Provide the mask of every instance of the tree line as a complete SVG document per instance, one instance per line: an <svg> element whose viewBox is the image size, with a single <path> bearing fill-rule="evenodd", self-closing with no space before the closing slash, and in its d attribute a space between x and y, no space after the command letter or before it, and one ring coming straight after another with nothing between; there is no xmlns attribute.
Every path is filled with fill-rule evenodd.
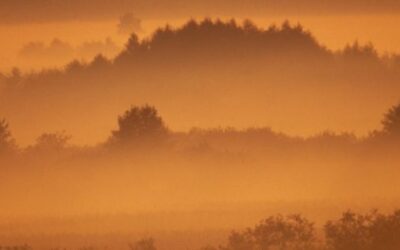
<svg viewBox="0 0 400 250"><path fill-rule="evenodd" d="M302 215L296 214L285 216L281 215L271 216L264 219L254 226L240 231L232 231L224 243L218 246L207 245L198 250L384 250L396 250L400 248L400 210L385 214L374 210L367 213L357 213L350 211L346 211L338 219L326 221L322 228L323 235L317 233L321 229L317 229L315 223L311 221ZM132 244L128 244L129 250L157 250L157 242L152 238L144 238L137 241ZM32 250L30 246L25 244L20 246L0 246L0 250ZM92 247L79 249L90 249L95 250L98 248Z"/></svg>
<svg viewBox="0 0 400 250"><path fill-rule="evenodd" d="M174 132L169 129L155 107L148 105L142 106L133 106L118 117L118 125L117 129L112 131L110 137L100 146L117 148L126 147L134 147L138 148L160 146L173 137L178 138L183 133ZM310 138L291 137L281 133L276 133L267 128L255 128L244 131L238 131L234 129L220 129L210 130L194 129L189 133L194 133L201 137L216 135L225 136L227 137L240 135L245 136L250 133L258 133L266 140L295 141L316 141L323 140L330 142L340 141L349 143L359 141L380 141L392 143L400 142L400 104L390 108L384 116L382 122L382 128L372 131L366 138L360 139L349 133L338 134L327 132L321 134ZM34 146L30 146L26 149L47 150L61 150L67 146L71 137L64 132L58 132L56 133L44 133L37 138ZM5 154L24 150L19 147L12 135L10 127L5 118L0 119L0 153Z"/></svg>
<svg viewBox="0 0 400 250"><path fill-rule="evenodd" d="M114 58L109 59L100 53L88 62L74 60L61 69L44 69L38 72L33 72L22 75L19 69L15 68L8 74L0 73L0 85L13 88L23 83L33 85L39 82L58 81L60 77L67 76L72 77L78 74L92 75L93 71L137 73L149 66L163 65L167 67L171 65L197 65L201 62L207 61L208 63L225 62L229 59L240 60L249 59L253 56L261 58L264 63L275 63L280 62L279 58L289 58L294 57L301 58L305 61L310 58L324 64L331 63L336 59L339 64L345 62L347 67L351 64L367 64L384 68L399 68L400 56L394 53L380 56L371 43L363 45L355 41L346 45L342 50L332 51L317 41L311 32L307 30L300 24L292 24L287 20L279 25L273 24L267 27L257 26L251 19L246 19L241 23L233 19L226 21L215 19L206 18L199 21L191 19L177 29L168 25L159 28L149 37L140 40L137 34L132 33L123 50ZM338 67L337 63L328 65ZM173 63L170 58L174 58Z"/></svg>
<svg viewBox="0 0 400 250"><path fill-rule="evenodd" d="M383 250L396 250L400 248L400 209L388 214L384 214L374 210L365 214L348 211L344 212L339 219L327 221L323 227L323 236L317 236L317 231L314 223L299 214L295 214L287 216L278 215L269 217L261 221L253 227L240 231L232 231L229 236L225 244L218 246L205 246L199 250ZM156 243L153 238L145 238L130 246L130 250L157 250Z"/></svg>
<svg viewBox="0 0 400 250"><path fill-rule="evenodd" d="M306 218L300 215L280 216L273 216L263 220L255 226L240 232L233 231L227 241L226 245L218 247L207 247L202 250L271 250L340 250L394 250L400 248L400 215L400 211L398 210L390 214L385 214L375 211L364 214L360 214L350 211L344 212L339 219L327 221L323 227L324 236L319 238L316 234L315 224L311 222ZM141 250L148 250L144 248Z"/></svg>

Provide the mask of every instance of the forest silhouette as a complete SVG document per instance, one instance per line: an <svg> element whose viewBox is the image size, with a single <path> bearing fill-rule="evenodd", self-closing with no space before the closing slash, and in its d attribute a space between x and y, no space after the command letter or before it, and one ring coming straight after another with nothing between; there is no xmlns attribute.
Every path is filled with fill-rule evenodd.
<svg viewBox="0 0 400 250"><path fill-rule="evenodd" d="M33 197L53 197L42 203L35 199L28 202L31 206L15 209L12 202L7 206L1 207L4 213L50 214L59 210L69 214L75 214L77 209L91 211L91 209L124 211L133 205L131 200L122 197L133 195L134 200L148 197L143 204L137 203L136 208L145 209L154 202L160 206L175 206L182 203L189 207L198 199L208 203L208 199L240 199L251 197L257 201L266 195L273 200L283 196L287 199L307 199L315 196L321 199L328 194L335 200L348 199L355 196L365 197L365 202L372 196L398 197L395 189L387 188L396 185L400 122L399 117L399 105L390 108L383 116L381 129L373 130L368 136L360 138L350 133L335 134L329 131L309 137L291 136L276 132L266 127L239 130L232 128L221 128L209 129L195 128L187 132L175 131L168 128L156 109L148 105L133 106L118 117L116 129L109 132L109 136L97 145L89 146L76 145L70 142L71 137L66 131L45 133L39 136L33 144L24 147L17 144L11 133L12 128L3 118L0 128L0 162L6 178L2 185L3 191L14 190L11 194L3 193L5 201L11 197L15 201L21 199L28 188ZM121 197L115 209L107 200L114 195ZM62 206L69 199L80 201L78 206ZM192 192L193 198L181 200L187 192ZM164 192L175 193L174 197L163 196ZM157 185L168 185L166 189L159 189ZM208 195L209 189L216 189L212 194ZM269 190L265 195L258 190ZM89 181L85 180L86 175L92 176ZM374 175L375 182L368 181ZM252 186L246 186L251 179ZM73 178L74 182L69 182L68 178ZM367 185L376 189L366 189ZM77 198L75 192L82 193ZM56 197L62 192L64 196ZM20 181L26 184L19 186ZM138 184L141 188L135 190ZM21 180L15 183L16 178Z"/></svg>
<svg viewBox="0 0 400 250"><path fill-rule="evenodd" d="M23 73L17 69L0 77L0 113L12 121L14 128L25 141L32 141L42 128L49 130L62 129L70 131L79 142L87 144L97 143L108 133L104 128L113 126L113 116L132 103L152 103L161 109L173 128L187 130L194 126L203 127L233 126L239 128L267 125L292 135L310 135L326 129L336 131L354 131L358 135L364 135L379 125L380 116L389 106L398 101L398 97L393 93L400 91L397 82L400 77L399 55L378 56L372 45L362 45L355 43L339 51L331 51L318 43L313 36L300 25L291 25L288 21L279 26L271 26L265 29L255 26L249 19L238 25L235 21L205 20L199 21L191 20L181 27L174 29L169 26L160 29L147 39L140 40L133 34L122 52L112 60L99 54L91 63L73 61L63 69L45 69L39 72ZM21 129L28 115L37 117L35 126L28 130ZM91 110L91 117L72 110L71 106ZM71 121L76 120L92 125L90 129ZM64 119L50 119L62 114ZM232 116L233 112L241 116ZM298 124L294 129L292 123Z"/></svg>
<svg viewBox="0 0 400 250"><path fill-rule="evenodd" d="M155 107L147 105L141 106L133 106L118 117L118 129L111 131L111 135L105 142L93 147L111 147L115 145L131 147L130 150L137 150L161 147L167 139L172 143L177 145L186 143L178 141L190 140L193 135L197 136L198 143L203 140L207 141L209 139L218 141L219 136L222 140L227 140L231 137L254 140L259 136L256 143L276 144L285 143L296 145L309 142L325 144L334 148L341 144L351 146L355 146L359 144L374 145L374 147L387 146L394 147L398 146L400 134L400 104L392 107L385 113L381 122L382 128L371 131L368 137L358 138L354 135L350 133L337 134L327 131L321 134L310 137L293 137L280 133L276 133L267 127L261 128L250 128L246 130L237 130L233 128L219 128L207 130L207 129L194 128L187 133L171 131L164 122L162 118ZM68 142L72 137L65 134L67 132L45 133L37 138L35 144L25 149L17 146L16 141L13 137L7 120L3 118L0 122L0 152L4 154L12 152L23 152L27 149L38 148L63 150L69 146ZM239 140L239 144L243 142ZM255 138L252 138L252 133Z"/></svg>
<svg viewBox="0 0 400 250"><path fill-rule="evenodd" d="M166 25L144 39L133 33L123 49L113 58L99 54L90 62L72 61L63 67L29 72L16 68L0 75L0 250L63 249L95 250L108 249L153 250L159 249L244 250L394 250L399 248L400 218L398 189L400 149L400 54L378 54L373 45L355 42L335 51L323 46L303 25L286 22L261 28L248 19L242 22L206 18L201 20L193 19L178 27ZM76 48L58 39L48 45L41 43L29 44L20 52L28 57L34 53L62 56L66 53L77 53ZM140 20L133 14L121 17L121 33L140 28ZM93 47L114 46L111 41L85 45L85 53ZM354 208L338 217L338 212L350 208ZM69 18L67 9L65 16L44 18ZM378 206L380 211L364 212ZM76 8L78 2L71 2L70 8ZM106 5L99 5L99 16ZM16 20L22 16L0 18ZM355 1L348 6L355 6L361 2ZM344 2L338 2L339 10Z"/></svg>
<svg viewBox="0 0 400 250"><path fill-rule="evenodd" d="M39 41L33 41L26 44L18 51L18 58L22 60L26 63L30 63L42 65L45 67L54 67L54 65L58 65L62 66L67 63L74 60L76 58L87 60L91 60L101 53L105 56L110 58L118 54L121 49L112 39L108 37L103 41L92 41L84 42L78 46L74 46L57 38L53 39L49 44Z"/></svg>
<svg viewBox="0 0 400 250"><path fill-rule="evenodd" d="M252 250L261 249L270 250L274 249L289 250L377 250L385 249L390 250L399 249L400 241L397 236L400 232L399 220L400 215L398 210L387 214L381 213L375 210L364 214L347 211L342 214L340 218L327 221L322 230L325 237L319 237L314 223L301 215L295 214L286 216L278 215L269 217L261 221L253 227L240 231L231 231L225 243L218 246L213 246L209 245L201 248L190 248L188 249L211 250ZM151 238L144 238L128 245L130 250L157 250L157 243L155 239ZM25 245L1 246L1 249L10 250L29 250L33 248L26 244ZM98 247L91 246L78 249L90 249L95 250L99 249ZM167 249L174 249L170 247Z"/></svg>

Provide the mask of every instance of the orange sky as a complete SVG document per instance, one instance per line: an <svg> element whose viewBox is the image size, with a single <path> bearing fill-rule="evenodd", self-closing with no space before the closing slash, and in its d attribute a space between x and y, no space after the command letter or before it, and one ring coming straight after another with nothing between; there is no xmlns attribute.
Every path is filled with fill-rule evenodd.
<svg viewBox="0 0 400 250"><path fill-rule="evenodd" d="M340 49L348 43L351 43L357 40L362 43L372 42L380 53L391 52L400 53L400 31L396 28L400 20L400 15L364 15L354 16L346 15L342 16L334 15L326 15L324 16L284 16L258 17L252 19L259 25L265 27L273 23L280 24L286 19L290 20L294 23L299 22L314 34L319 41L331 49ZM18 66L24 69L39 68L43 65L35 65L18 57L18 53L21 48L28 43L34 41L41 41L48 45L53 39L57 38L74 46L78 46L84 42L93 41L102 41L109 37L120 46L124 46L128 36L117 33L117 19L111 19L100 21L71 21L40 23L29 24L25 23L2 25L0 23L0 35L9 38L0 40L0 72L8 71L14 66ZM143 19L142 24L144 32L138 35L143 37L148 36L159 26L163 26L167 23L177 25L182 23L188 19L183 18L181 19ZM57 66L66 64L62 61Z"/></svg>
<svg viewBox="0 0 400 250"><path fill-rule="evenodd" d="M391 208L400 203L398 188L400 156L396 121L390 119L396 110L389 111L400 99L400 0L76 0L0 0L0 250L7 246L4 239L31 245L40 235L40 242L48 247L33 247L28 249L114 249L108 244L128 244L133 238L125 232L145 232L151 236L164 231L171 237L180 230L197 233L199 246L216 235L216 230L250 226L269 213L309 213L321 221L344 209ZM180 236L174 242L179 248L168 246L159 249L186 249ZM379 56L370 47L356 46L341 50L356 41L363 45L372 43ZM124 16L128 16L128 30L120 29ZM130 33L137 20L138 39ZM227 22L210 22L206 17L222 19ZM177 29L156 30L168 24ZM293 24L300 24L312 35L295 25L287 25L286 20ZM83 243L73 241L85 233ZM86 62L68 64L75 59ZM99 52L112 60L97 56ZM248 17L255 25L244 22ZM101 242L101 233L108 233ZM233 18L240 26L228 21ZM42 70L51 68L64 70Z"/></svg>

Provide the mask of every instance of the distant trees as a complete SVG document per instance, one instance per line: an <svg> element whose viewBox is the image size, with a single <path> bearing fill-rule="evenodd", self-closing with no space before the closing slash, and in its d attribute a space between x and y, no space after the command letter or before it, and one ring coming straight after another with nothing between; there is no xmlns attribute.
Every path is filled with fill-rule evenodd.
<svg viewBox="0 0 400 250"><path fill-rule="evenodd" d="M0 250L32 250L32 247L28 245L24 244L26 245L21 245L5 246L1 246L0 244Z"/></svg>
<svg viewBox="0 0 400 250"><path fill-rule="evenodd" d="M246 230L245 232L239 232L233 231L229 236L227 245L225 247L221 247L221 250L251 250L255 249L255 245L253 239L252 240L252 235L250 230Z"/></svg>
<svg viewBox="0 0 400 250"><path fill-rule="evenodd" d="M347 90L348 83L364 83L365 91L373 91L380 86L368 83L382 82L386 91L392 91L399 76L395 70L383 69L375 74L363 67L357 74L343 74L345 66L333 60L346 54L344 61L357 56L359 52L374 55L373 48L356 45L350 46L342 53L331 51L321 46L313 36L299 25L294 25L287 22L267 28L257 26L249 20L243 22L227 21L204 19L206 20L192 20L177 28L167 26L156 31L152 36L142 39L135 35L131 36L125 49L115 58L98 56L87 65L82 62L74 61L65 66L65 70L44 70L40 72L6 75L4 81L22 82L4 93L3 102L11 104L1 106L5 113L12 111L11 107L25 103L33 103L32 110L28 114L46 116L57 115L58 110L69 108L73 96L75 106L84 107L89 100L94 104L103 102L105 106L113 102L109 97L118 95L125 101L142 92L147 99L152 91L150 86L162 87L168 85L169 92L176 93L176 100L172 100L175 105L181 105L188 101L182 91L200 89L193 93L192 103L199 103L211 93L224 95L224 90L229 88L232 95L232 105L219 107L215 114L227 114L240 98L243 89L262 105L255 105L254 112L246 112L241 109L246 117L254 114L255 124L260 124L266 120L260 115L266 107L259 92L272 86L272 90L286 96L286 84L294 84L304 90L288 104L288 111L298 112L294 103L300 103L309 93L308 88L317 93L325 93L327 87L331 88L323 101L331 105L335 104L336 96ZM57 107L46 112L40 107L57 100ZM208 106L212 107L220 104L218 100L211 99L213 104L199 106L199 111L206 112ZM68 119L75 119L82 115L68 111ZM93 91L91 84L97 82L96 86L107 86ZM46 123L43 119L39 119L37 128ZM349 108L358 108L353 102L349 102ZM290 122L285 117L292 117L288 113L281 122ZM280 106L273 100L271 108ZM254 82L253 88L249 88L247 82ZM346 72L355 73L352 66ZM155 99L160 99L163 95L156 95ZM271 115L272 123L277 118ZM350 64L360 64L351 60ZM65 94L72 98L62 98ZM102 44L107 48L108 41ZM322 81L326 84L313 84ZM325 95L316 95L319 99ZM190 110L185 116L190 117ZM200 117L201 122L207 120Z"/></svg>
<svg viewBox="0 0 400 250"><path fill-rule="evenodd" d="M352 212L345 212L339 220L334 222L330 220L325 226L325 234L327 238L327 244L329 249L340 250L367 250L370 244L369 240L370 236L370 228L373 222L375 215L370 215L366 216L362 215L358 215Z"/></svg>
<svg viewBox="0 0 400 250"><path fill-rule="evenodd" d="M356 59L360 59L365 61L369 61L371 60L375 61L379 61L379 57L378 53L371 42L365 45L361 45L357 40L353 44L349 44L344 48L342 52L343 56L347 58L347 59L351 58Z"/></svg>
<svg viewBox="0 0 400 250"><path fill-rule="evenodd" d="M400 137L400 104L399 104L395 106L394 106L386 113L382 122L383 128L383 132L389 135L398 137L399 135Z"/></svg>
<svg viewBox="0 0 400 250"><path fill-rule="evenodd" d="M292 25L287 21L280 26L273 25L266 29L256 26L252 21L247 19L241 24L237 24L235 20L225 21L218 19L214 20L208 18L198 21L191 19L179 28L174 29L167 25L163 28L157 29L150 38L139 41L138 37L134 34L130 37L125 49L114 61L117 65L122 64L144 63L140 59L163 61L171 64L169 55L174 57L174 64L177 58L190 58L190 60L182 60L179 62L189 63L207 58L211 58L214 60L221 59L225 60L231 57L236 59L244 56L255 55L261 56L264 55L263 60L269 60L273 54L279 53L282 55L286 55L294 53L313 56L329 55L330 52L320 45L312 35L303 29L301 25ZM140 51L143 58L137 56ZM204 46L204 41L207 41L207 46Z"/></svg>
<svg viewBox="0 0 400 250"><path fill-rule="evenodd" d="M150 238L146 238L138 241L134 244L129 245L130 250L156 250L155 243L154 239Z"/></svg>
<svg viewBox="0 0 400 250"><path fill-rule="evenodd" d="M141 20L135 16L132 12L129 12L120 17L118 25L118 29L119 33L124 34L138 33L143 32L142 23L141 25Z"/></svg>
<svg viewBox="0 0 400 250"><path fill-rule="evenodd" d="M313 223L309 222L306 218L304 218L299 215L292 215L285 218L281 216L270 217L255 227L253 231L253 235L256 246L258 246L262 249L279 249L308 250L312 249L315 239Z"/></svg>
<svg viewBox="0 0 400 250"><path fill-rule="evenodd" d="M22 80L23 80L24 76L20 69L16 67L14 67L10 70L12 71L8 74L4 74L0 75L0 90L5 89L14 88L19 85Z"/></svg>
<svg viewBox="0 0 400 250"><path fill-rule="evenodd" d="M317 241L313 223L299 215L293 215L285 217L279 215L270 217L264 220L259 224L242 232L233 231L229 237L226 245L218 247L208 246L201 248L201 250L314 250L396 250L400 249L400 210L386 215L375 211L365 214L358 214L350 211L343 213L342 217L336 220L329 221L325 224L324 229L325 237L321 238L321 242ZM155 250L153 239L145 239L131 246L131 250Z"/></svg>
<svg viewBox="0 0 400 250"><path fill-rule="evenodd" d="M132 33L128 41L126 48L126 53L133 53L140 47L140 43L139 38L135 33Z"/></svg>
<svg viewBox="0 0 400 250"><path fill-rule="evenodd" d="M15 146L15 142L13 138L9 129L9 126L6 120L4 119L0 119L0 153L8 151L14 148Z"/></svg>
<svg viewBox="0 0 400 250"><path fill-rule="evenodd" d="M304 218L299 215L293 215L285 217L281 216L270 217L264 220L253 228L245 231L243 233L233 232L230 236L226 247L222 247L222 250L260 250L258 249L267 250L277 249L284 250L307 250L314 249L315 245L315 235L313 223L309 222L306 218Z"/></svg>
<svg viewBox="0 0 400 250"><path fill-rule="evenodd" d="M337 220L329 221L325 224L324 229L325 236L318 241L315 234L314 225L305 218L298 215L286 216L288 217L278 216L270 217L260 223L253 228L249 228L243 232L232 232L228 239L227 245L217 248L210 246L205 247L200 250L307 250L392 250L396 250L400 249L400 209L390 214L386 215L375 211L365 214L358 214L350 211L343 213L342 217Z"/></svg>
<svg viewBox="0 0 400 250"><path fill-rule="evenodd" d="M395 211L393 214L385 215L375 211L367 214L358 214L351 212L344 213L340 219L336 221L329 221L325 226L326 246L327 244L328 249L337 250L395 250L400 249L400 211Z"/></svg>
<svg viewBox="0 0 400 250"><path fill-rule="evenodd" d="M383 129L375 131L363 140L350 133L337 134L329 131L310 137L295 137L275 132L268 128L251 128L244 130L237 130L232 128L220 129L193 129L188 133L171 133L155 107L148 105L131 107L118 117L118 126L116 130L111 131L111 135L103 145L107 146L120 146L151 147L163 145L167 142L186 153L211 153L222 148L227 152L251 151L269 148L269 153L279 155L283 149L302 147L306 150L313 150L317 153L342 152L351 152L361 145L372 145L375 150L382 149L382 150L395 149L400 137L400 104L393 107L386 113L382 121ZM58 151L65 149L71 137L63 133L45 133L38 137L35 143L25 149L40 151L53 150ZM0 153L8 149L16 149L17 145L11 135L8 124L5 119L0 119Z"/></svg>
<svg viewBox="0 0 400 250"><path fill-rule="evenodd" d="M67 135L63 132L58 132L56 133L45 133L40 136L36 139L36 143L33 148L37 150L46 151L59 151L65 148L68 142L71 138L72 137Z"/></svg>
<svg viewBox="0 0 400 250"><path fill-rule="evenodd" d="M208 246L205 246L199 249L200 250L217 250L219 249L210 245L206 245Z"/></svg>
<svg viewBox="0 0 400 250"><path fill-rule="evenodd" d="M65 72L68 72L66 73L71 74L81 72L84 70L86 65L83 64L77 60L73 60L73 61L66 65L65 68Z"/></svg>
<svg viewBox="0 0 400 250"><path fill-rule="evenodd" d="M313 223L298 215L284 217L280 216L270 217L259 224L252 229L247 230L242 233L234 232L231 234L225 247L221 247L220 250L268 250L273 249L286 250L304 250L317 249L340 250L396 250L400 249L400 209L391 214L386 215L375 211L365 214L357 214L350 211L343 213L342 217L337 220L327 222L324 227L325 237L324 245L320 245L316 240Z"/></svg>
<svg viewBox="0 0 400 250"><path fill-rule="evenodd" d="M379 143L375 145L380 145L382 146L387 145L387 146L391 145L397 147L394 149L398 149L398 143L400 143L400 104L393 106L385 113L383 118L381 122L382 128L378 130L378 129L372 131L366 140L375 143ZM381 148L386 150L388 148Z"/></svg>
<svg viewBox="0 0 400 250"><path fill-rule="evenodd" d="M90 65L91 68L97 70L103 70L107 68L111 63L108 59L101 54L98 54L92 61Z"/></svg>
<svg viewBox="0 0 400 250"><path fill-rule="evenodd" d="M152 144L157 143L164 139L168 133L168 130L162 119L158 114L158 111L154 107L147 105L139 107L132 107L128 110L122 115L118 119L118 130L112 131L112 135L110 139L110 143L115 143L121 145L130 145L139 143L143 145L144 144Z"/></svg>

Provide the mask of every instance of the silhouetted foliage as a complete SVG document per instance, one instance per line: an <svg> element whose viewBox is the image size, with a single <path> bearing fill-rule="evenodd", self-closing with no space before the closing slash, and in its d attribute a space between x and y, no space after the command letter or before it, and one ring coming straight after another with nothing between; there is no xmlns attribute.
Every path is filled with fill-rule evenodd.
<svg viewBox="0 0 400 250"><path fill-rule="evenodd" d="M370 43L366 45L360 45L358 41L356 41L351 45L347 45L342 52L344 56L351 59L352 58L366 61L373 60L378 61L379 59L378 53L372 44Z"/></svg>
<svg viewBox="0 0 400 250"><path fill-rule="evenodd" d="M200 250L219 250L215 247L211 246L206 246L199 249Z"/></svg>
<svg viewBox="0 0 400 250"><path fill-rule="evenodd" d="M253 235L256 245L264 249L271 249L275 248L282 249L288 249L301 250L312 249L315 239L313 222L312 224L306 219L298 215L293 215L286 218L280 216L274 217L270 217L254 228Z"/></svg>
<svg viewBox="0 0 400 250"><path fill-rule="evenodd" d="M256 26L251 20L245 20L241 26L236 24L235 20L224 22L218 19L214 21L207 18L199 22L192 19L180 28L176 29L172 29L168 26L158 29L150 39L146 39L141 42L138 41L137 37L134 33L128 43L125 50L115 60L116 64L134 64L140 59L163 61L170 58L168 54L174 58L175 63L183 63L182 58L190 58L191 62L211 57L213 61L219 61L223 59L232 58L236 59L256 55L263 55L271 57L282 52L293 54L325 55L329 52L319 45L311 34L303 29L301 25L293 26L288 22L283 23L281 27L272 26L265 30ZM204 41L207 41L208 46L204 46Z"/></svg>
<svg viewBox="0 0 400 250"><path fill-rule="evenodd" d="M317 240L313 223L299 215L293 215L284 217L280 215L276 216L272 216L262 221L258 224L241 232L233 231L228 237L228 241L226 245L217 247L209 245L198 249L201 250L396 250L400 249L400 210L387 214L380 213L376 210L365 214L348 211L342 214L340 218L336 220L328 221L324 227L324 235L320 235ZM143 238L128 246L130 250L157 250L154 238ZM16 245L14 246L0 246L0 250L28 250L33 249L27 245ZM88 246L76 248L82 250L90 250L101 249L100 247ZM169 249L173 249L173 247L168 245L163 247ZM55 248L56 250L65 248ZM189 247L185 249L194 249Z"/></svg>
<svg viewBox="0 0 400 250"><path fill-rule="evenodd" d="M140 42L138 36L134 33L132 33L127 43L125 50L126 54L130 54L135 52L135 51L139 49L140 45Z"/></svg>
<svg viewBox="0 0 400 250"><path fill-rule="evenodd" d="M383 128L383 132L389 135L399 137L400 135L400 104L396 106L394 106L386 113L382 122Z"/></svg>
<svg viewBox="0 0 400 250"><path fill-rule="evenodd" d="M0 250L32 250L32 247L28 245L24 244L26 245L21 245L5 246L1 246L0 244Z"/></svg>
<svg viewBox="0 0 400 250"><path fill-rule="evenodd" d="M9 126L5 119L0 119L0 153L9 151L15 147L15 143L13 138L9 129Z"/></svg>
<svg viewBox="0 0 400 250"><path fill-rule="evenodd" d="M313 223L309 222L306 218L304 218L299 215L293 215L285 217L281 216L270 217L264 220L253 228L249 229L242 233L234 232L229 237L227 246L222 248L224 250L256 250L260 249L267 250L277 249L286 250L309 250L315 248L316 241Z"/></svg>
<svg viewBox="0 0 400 250"><path fill-rule="evenodd" d="M333 222L328 222L325 226L325 232L327 239L327 244L330 249L341 250L365 250L369 249L370 244L369 231L374 219L369 215L366 216L362 215L358 215L352 212L346 212L339 221Z"/></svg>
<svg viewBox="0 0 400 250"><path fill-rule="evenodd" d="M118 118L118 129L112 132L112 136L110 141L119 144L151 143L153 142L157 143L167 135L168 130L164 123L162 119L158 114L157 110L153 107L147 105L140 107L133 107L125 112L123 115Z"/></svg>
<svg viewBox="0 0 400 250"><path fill-rule="evenodd" d="M93 60L90 65L91 68L95 70L103 70L107 68L110 64L110 61L101 54L98 54Z"/></svg>
<svg viewBox="0 0 400 250"><path fill-rule="evenodd" d="M328 249L337 250L391 250L400 249L400 238L398 237L400 234L400 211L397 211L389 215L384 215L375 211L368 214L357 214L353 212L345 212L340 219L336 221L329 221L325 226L326 242Z"/></svg>
<svg viewBox="0 0 400 250"><path fill-rule="evenodd" d="M85 65L77 60L73 60L73 61L66 65L65 67L65 71L68 73L76 73L80 72L84 70L86 65Z"/></svg>
<svg viewBox="0 0 400 250"><path fill-rule="evenodd" d="M74 50L72 46L68 43L56 38L48 46L41 42L31 42L25 45L19 52L19 56L25 59L30 59L39 60L39 61L43 59L52 60L56 59L60 60L61 59L65 59L70 60L73 56Z"/></svg>
<svg viewBox="0 0 400 250"><path fill-rule="evenodd" d="M127 34L143 32L143 27L142 29L141 21L139 18L135 17L133 13L131 12L125 14L120 17L119 22L117 27L119 32L123 34Z"/></svg>
<svg viewBox="0 0 400 250"><path fill-rule="evenodd" d="M64 131L59 133L45 133L38 137L34 146L34 149L38 150L49 151L49 150L54 151L58 151L64 149L67 145L68 142L71 138L71 136L66 135Z"/></svg>
<svg viewBox="0 0 400 250"><path fill-rule="evenodd" d="M130 250L156 250L155 243L154 239L150 238L146 238L138 241L134 244L129 246L130 248Z"/></svg>
<svg viewBox="0 0 400 250"><path fill-rule="evenodd" d="M221 250L250 250L255 249L255 244L250 230L241 233L239 232L232 232L228 239L228 242L226 247L222 247Z"/></svg>
<svg viewBox="0 0 400 250"><path fill-rule="evenodd" d="M56 38L48 45L43 42L31 42L27 44L19 51L18 56L22 59L30 64L37 65L41 65L44 67L53 67L57 65L63 65L77 58L85 60L92 60L96 55L101 54L111 57L113 57L118 54L121 50L112 40L111 38L108 38L104 41L95 41L85 42L76 47L75 47L68 43Z"/></svg>
<svg viewBox="0 0 400 250"><path fill-rule="evenodd" d="M21 113L27 112L22 107L27 105L31 107L29 114L46 117L69 110L72 105L79 107L90 107L108 106L103 117L98 111L90 119L81 112L65 112L66 119L93 122L93 126L104 123L105 115L110 116L136 98L145 101L165 102L167 96L174 95L166 109L171 113L182 112L182 121L197 119L199 124L205 124L209 118L204 115L208 109L212 109L218 123L223 124L223 119L242 100L254 98L255 102L237 110L256 124L262 126L268 116L273 123L286 124L293 121L294 114L311 105L309 95L315 93L313 102L325 102L329 107L338 106L332 116L338 118L338 123L342 122L342 110L353 112L358 109L360 101L370 102L366 94L379 90L383 97L397 90L400 68L387 67L387 63L377 55L372 45L365 46L357 44L349 46L343 51L333 52L319 44L311 33L298 24L285 23L264 28L256 25L249 19L241 23L231 20L205 19L203 20L191 20L177 28L166 26L157 30L152 36L142 39L133 33L124 50L114 58L99 56L87 63L76 61L70 63L61 70L46 70L20 75L6 75L4 82L11 83L0 99L0 112L14 120L12 109L20 106ZM291 98L284 106L287 114L277 123L279 102L278 98ZM313 105L311 113L320 118L321 126L329 123L323 110ZM201 107L196 108L201 114L196 117L193 112L177 108L188 104ZM111 41L89 44L84 48L113 47ZM268 109L261 93L268 90L269 94L280 96L270 100ZM351 101L353 95L349 89L361 89L364 94L356 95L357 102ZM229 105L225 105L228 100L208 97L223 95L229 90ZM44 119L39 119L32 133L41 133L38 127L45 124ZM288 90L292 86L304 90L292 96ZM51 103L58 107L45 112L41 107ZM305 122L304 127L319 127L319 122ZM344 101L337 104L337 96L345 96ZM265 110L272 110L271 116L262 115ZM377 109L384 105L374 98ZM304 100L308 100L306 105L296 105ZM64 128L68 130L72 126L69 122ZM209 100L202 105L198 105L205 99ZM333 124L334 127L350 126ZM369 115L362 111L364 119ZM189 100L186 93L191 92ZM371 60L375 63L364 63ZM88 129L86 125L82 130Z"/></svg>

